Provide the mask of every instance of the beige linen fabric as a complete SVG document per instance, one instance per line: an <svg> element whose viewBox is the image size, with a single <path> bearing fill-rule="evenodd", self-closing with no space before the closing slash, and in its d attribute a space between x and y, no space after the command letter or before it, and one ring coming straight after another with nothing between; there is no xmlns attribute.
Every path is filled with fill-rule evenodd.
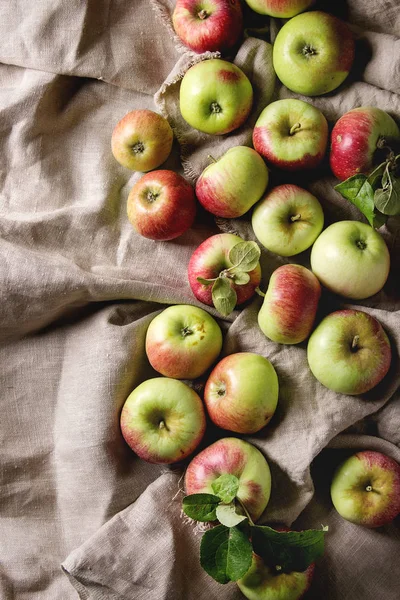
<svg viewBox="0 0 400 600"><path fill-rule="evenodd" d="M187 281L186 266L195 247L218 229L238 231L245 239L254 239L248 218L216 222L200 208L193 229L170 243L156 243L136 235L127 220L125 206L129 190L140 175L121 168L110 154L110 136L115 123L131 109L146 107L166 113L179 140L164 167L181 170L180 150L186 175L193 181L205 166L208 153L218 156L229 146L251 143L251 129L260 110L270 99L294 96L273 79L270 42L255 37L256 22L233 58L254 82L256 103L247 125L228 136L215 138L195 133L182 122L177 106L180 78L197 57L175 41L170 25L173 0L71 0L42 0L32 3L16 0L0 3L0 142L1 146L0 195L0 379L1 383L0 456L0 598L16 600L122 599L177 600L238 600L242 597L235 585L220 586L202 571L198 561L199 533L180 516L183 468L163 468L140 461L125 444L119 430L119 412L129 392L143 379L156 375L147 362L143 342L149 321L167 304L196 303ZM224 332L224 354L247 349L268 356L277 370L280 383L279 407L268 429L248 438L262 450L271 464L274 490L262 522L285 522L307 527L330 526L325 557L320 561L310 598L344 600L398 599L398 581L394 562L399 550L398 522L377 532L365 531L340 519L329 502L328 485L334 464L356 448L378 448L400 461L399 326L399 229L394 219L382 230L392 254L392 274L382 293L357 305L379 318L391 338L394 359L390 373L374 391L360 398L335 395L318 384L308 371L304 344L291 349L266 340L256 324L260 298L220 322ZM352 107L371 103L400 118L399 77L400 67L398 2L394 0L353 0L330 8L349 21L359 37L357 64L347 83L328 96L312 100L332 122ZM293 178L313 191L322 202L327 222L361 216L331 188L335 181L326 164L313 175ZM262 251L263 288L275 267L287 261ZM320 315L346 304L324 293ZM280 23L260 18L260 24L274 35ZM204 445L224 434L210 427ZM310 263L307 251L293 262ZM282 175L271 173L272 184L282 181ZM203 381L193 382L201 392Z"/></svg>

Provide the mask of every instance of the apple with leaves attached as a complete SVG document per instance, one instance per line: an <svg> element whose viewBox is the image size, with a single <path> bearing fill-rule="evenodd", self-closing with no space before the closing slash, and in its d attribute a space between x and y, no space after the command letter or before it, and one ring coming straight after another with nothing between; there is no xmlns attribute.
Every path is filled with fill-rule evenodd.
<svg viewBox="0 0 400 600"><path fill-rule="evenodd" d="M168 122L162 115L146 109L138 109L127 113L117 124L113 130L111 144L113 155L120 164L131 170L145 172L155 169L165 162L171 152L173 140L173 132Z"/></svg>
<svg viewBox="0 0 400 600"><path fill-rule="evenodd" d="M165 309L152 320L147 330L145 343L146 353L152 367L164 376L179 379L194 379L200 376L209 369L219 356L222 346L222 335L220 327L213 317L201 308L189 305L175 305Z"/></svg>
<svg viewBox="0 0 400 600"><path fill-rule="evenodd" d="M171 240L180 236L192 226L196 213L196 201L193 187L179 174L171 170L157 170L146 174L134 185L128 197L127 206L128 219L138 233L144 237L154 240L163 241Z"/></svg>
<svg viewBox="0 0 400 600"><path fill-rule="evenodd" d="M259 262L260 250L255 242L246 242L236 235L227 233L213 235L207 239L195 250L190 259L188 267L188 273L189 283L196 298L207 305L213 306L224 316L228 316L237 305L241 305L252 297L261 280L261 270Z"/></svg>
<svg viewBox="0 0 400 600"><path fill-rule="evenodd" d="M378 320L364 311L349 309L332 312L320 322L311 335L308 343L307 352L308 364L314 376L326 387L338 393L353 395L363 394L375 387L386 376L391 363L391 346L387 335Z"/></svg>
<svg viewBox="0 0 400 600"><path fill-rule="evenodd" d="M269 178L268 169L263 159L254 149L244 146L236 146L231 148L217 160L210 157L213 162L203 171L196 183L196 196L205 209L216 216L226 218L236 218L241 216L245 213L261 198L267 187Z"/></svg>
<svg viewBox="0 0 400 600"><path fill-rule="evenodd" d="M384 526L396 518L400 511L400 464L381 452L367 450L358 452L345 460L337 469L334 474L331 486L331 498L336 509L343 518L353 523L372 528Z"/></svg>
<svg viewBox="0 0 400 600"><path fill-rule="evenodd" d="M246 120L251 110L253 99L253 90L250 81L241 69L231 62L215 58L202 61L190 67L182 79L179 98L181 115L190 126L202 132L214 135L220 135L228 133L240 127Z"/></svg>
<svg viewBox="0 0 400 600"><path fill-rule="evenodd" d="M207 380L204 392L204 399L210 418L217 426L230 431L245 434L255 433L265 427L271 419L277 406L279 389L278 379L275 369L268 359L258 354L250 352L240 352L229 355L221 360L213 369Z"/></svg>
<svg viewBox="0 0 400 600"><path fill-rule="evenodd" d="M285 344L297 344L305 340L309 335L313 326L321 293L321 286L316 276L308 269L300 265L292 264L286 264L278 268L272 273L261 309L258 315L258 323L263 333L274 342Z"/></svg>
<svg viewBox="0 0 400 600"><path fill-rule="evenodd" d="M295 171L314 168L319 165L325 155L328 139L328 125L325 117L319 109L306 102L296 99L283 99L271 103L262 111L255 124L253 132L253 143L255 150L265 158L268 163L285 170Z"/></svg>
<svg viewBox="0 0 400 600"><path fill-rule="evenodd" d="M320 11L311 11L296 16L285 23L278 33L273 48L273 65L278 77L285 86L293 92L307 96L318 96L330 92L338 87L347 77L353 64L355 48L354 35L344 22L330 14Z"/></svg>
<svg viewBox="0 0 400 600"><path fill-rule="evenodd" d="M195 52L217 51L224 52L230 49L236 44L243 32L243 15L240 0L177 0L175 6L172 17L174 30L183 43Z"/></svg>
<svg viewBox="0 0 400 600"><path fill-rule="evenodd" d="M302 252L311 246L322 230L324 222L324 216L322 208L317 198L307 191L294 184L284 184L274 188L259 201L254 208L252 218L252 227L259 242L268 250L282 256L292 256Z"/></svg>
<svg viewBox="0 0 400 600"><path fill-rule="evenodd" d="M316 0L245 0L249 7L257 13L283 19L288 19L304 11L312 5Z"/></svg>
<svg viewBox="0 0 400 600"><path fill-rule="evenodd" d="M122 433L125 440L130 447L139 457L148 462L162 464L170 464L183 460L191 454L199 444L204 434L206 426L205 412L202 401L195 391L181 381L169 378L161 377L147 380L134 389L125 402L121 414L120 421Z"/></svg>

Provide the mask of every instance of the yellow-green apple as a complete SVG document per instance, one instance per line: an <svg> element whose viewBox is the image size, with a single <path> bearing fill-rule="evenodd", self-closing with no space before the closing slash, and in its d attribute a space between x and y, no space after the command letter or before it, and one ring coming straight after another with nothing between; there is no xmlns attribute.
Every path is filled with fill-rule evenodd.
<svg viewBox="0 0 400 600"><path fill-rule="evenodd" d="M212 162L202 173L196 183L196 194L197 198L207 211L217 216L227 218L234 218L242 216L260 199L268 184L268 170L262 157L253 149L245 146L236 146L231 148L216 161Z"/></svg>
<svg viewBox="0 0 400 600"><path fill-rule="evenodd" d="M260 556L253 553L252 563L250 568L242 579L237 582L240 590L248 600L300 600L310 587L314 571L314 562L305 571L301 572L294 571L287 573L278 570L266 565Z"/></svg>
<svg viewBox="0 0 400 600"><path fill-rule="evenodd" d="M318 199L309 192L293 184L284 184L274 188L259 201L254 208L252 219L252 227L259 242L267 249L281 256L292 256L304 251L312 245L322 230L324 222L324 214Z"/></svg>
<svg viewBox="0 0 400 600"><path fill-rule="evenodd" d="M369 225L355 221L339 221L331 225L320 234L313 246L311 252L311 268L322 284L334 293L353 299L364 299L373 295L382 289L387 279L390 268L390 257L388 249L382 236Z"/></svg>
<svg viewBox="0 0 400 600"><path fill-rule="evenodd" d="M332 312L320 322L311 335L308 342L307 351L308 364L315 378L326 387L338 393L353 395L358 395L367 392L378 384L385 376L389 369L391 361L391 348L389 339L378 320L363 311L347 309Z"/></svg>
<svg viewBox="0 0 400 600"><path fill-rule="evenodd" d="M370 106L366 106L350 110L337 121L333 128L331 136L330 163L332 171L337 178L344 180L359 173L369 174L374 165L374 160L381 145L390 143L390 139L399 139L400 133L397 124L389 114L378 108Z"/></svg>
<svg viewBox="0 0 400 600"><path fill-rule="evenodd" d="M200 281L204 279L208 280L217 278L222 274L227 273L230 284L235 291L237 296L237 304L239 305L250 299L254 294L261 281L261 268L259 263L248 273L249 277L249 281L243 285L235 284L235 274L230 275L227 270L233 266L229 258L229 254L232 248L237 244L244 241L239 236L227 233L220 233L212 236L208 238L195 250L190 259L188 267L188 277L190 286L196 298L207 305L213 306L212 290L211 285L206 285Z"/></svg>
<svg viewBox="0 0 400 600"><path fill-rule="evenodd" d="M194 457L189 464L185 474L184 485L187 494L207 493L214 494L212 483L222 475L229 474L236 476L239 481L239 488L236 496L245 507L253 521L257 520L262 514L268 503L271 491L271 476L269 466L263 454L253 445L241 439L229 437L221 439L207 447Z"/></svg>
<svg viewBox="0 0 400 600"><path fill-rule="evenodd" d="M334 474L331 486L331 498L336 509L343 518L353 523L371 528L380 527L389 523L400 513L400 466L395 460L380 452L368 450L358 452L347 459L339 466Z"/></svg>
<svg viewBox="0 0 400 600"><path fill-rule="evenodd" d="M166 464L174 463L184 459L194 451L200 442L204 434L206 425L205 413L202 401L195 391L181 381L169 378L161 377L147 380L134 389L125 402L121 412L120 423L123 436L130 448L142 459L151 463Z"/></svg>
<svg viewBox="0 0 400 600"><path fill-rule="evenodd" d="M277 406L279 390L278 378L275 369L268 359L258 354L250 352L240 352L229 355L221 360L213 369L206 383L204 394L204 399L210 419L219 427L231 431L244 434L254 433L262 429L271 419Z"/></svg>
<svg viewBox="0 0 400 600"><path fill-rule="evenodd" d="M220 327L213 317L201 308L189 305L175 305L165 309L152 320L147 330L145 344L146 353L152 367L164 376L179 379L194 379L200 376L212 366L219 356L222 346L222 335Z"/></svg>
<svg viewBox="0 0 400 600"><path fill-rule="evenodd" d="M300 265L292 264L286 264L278 268L272 273L261 309L258 315L258 324L265 335L274 342L286 344L296 344L305 340L309 335L313 326L321 293L321 287L317 278L310 270Z"/></svg>
<svg viewBox="0 0 400 600"><path fill-rule="evenodd" d="M172 149L173 133L168 121L161 115L150 110L144 109L138 109L128 113L119 121L113 130L111 144L112 152L116 160L125 167L135 171L146 172L156 168L166 161Z"/></svg>
<svg viewBox="0 0 400 600"><path fill-rule="evenodd" d="M232 63L217 58L202 61L194 65L185 73L180 86L180 110L183 118L189 125L198 130L212 135L226 134L241 126L247 118L252 107L253 95L252 85L241 69Z"/></svg>
<svg viewBox="0 0 400 600"><path fill-rule="evenodd" d="M193 187L179 174L170 170L157 170L146 174L134 185L128 197L127 206L128 219L139 234L149 239L163 241L174 239L189 229L193 223L196 212L196 201Z"/></svg>
<svg viewBox="0 0 400 600"><path fill-rule="evenodd" d="M318 96L329 92L337 88L348 76L354 60L354 41L353 34L345 23L339 19L327 13L320 11L311 11L296 16L283 25L276 38L273 48L273 63L277 76L285 86L294 92L308 96Z"/></svg>
<svg viewBox="0 0 400 600"><path fill-rule="evenodd" d="M321 162L325 154L328 140L328 124L320 110L308 103L297 99L283 99L271 103L262 111L255 125L253 132L253 143L255 150L261 154L268 162L279 168L293 171L314 168Z"/></svg>
<svg viewBox="0 0 400 600"><path fill-rule="evenodd" d="M240 0L177 0L172 17L174 30L184 44L194 51L200 53L208 51L219 51L224 52L232 48L239 39L243 31L243 18Z"/></svg>
<svg viewBox="0 0 400 600"><path fill-rule="evenodd" d="M308 9L316 0L245 0L249 7L257 13L283 19L290 18Z"/></svg>

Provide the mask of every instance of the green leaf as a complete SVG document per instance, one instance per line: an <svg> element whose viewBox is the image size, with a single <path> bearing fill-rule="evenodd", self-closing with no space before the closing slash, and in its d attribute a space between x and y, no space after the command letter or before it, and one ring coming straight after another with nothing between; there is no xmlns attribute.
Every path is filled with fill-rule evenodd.
<svg viewBox="0 0 400 600"><path fill-rule="evenodd" d="M219 277L214 283L212 289L212 297L213 303L215 307L220 314L224 316L228 316L234 309L236 305L237 301L237 297L236 292L231 285L229 281L226 277Z"/></svg>
<svg viewBox="0 0 400 600"><path fill-rule="evenodd" d="M351 202L364 214L371 226L373 226L375 213L374 195L374 191L365 174L359 174L351 177L334 187L343 197Z"/></svg>
<svg viewBox="0 0 400 600"><path fill-rule="evenodd" d="M239 266L241 271L249 272L256 268L261 254L260 249L256 242L251 241L247 242L239 242L232 247L229 253L229 260L235 268Z"/></svg>
<svg viewBox="0 0 400 600"><path fill-rule="evenodd" d="M200 559L201 565L206 572L218 582L224 584L230 581L236 581L243 577L250 567L252 559L252 547L247 535L238 527L233 527L229 528L219 524L218 526L206 532L202 537L200 549Z"/></svg>
<svg viewBox="0 0 400 600"><path fill-rule="evenodd" d="M304 571L312 563L324 553L324 541L325 531L309 530L298 532L278 532L271 528L266 526L251 526L251 532L254 552L262 557L265 563L272 567L280 566L283 572L298 571Z"/></svg>
<svg viewBox="0 0 400 600"><path fill-rule="evenodd" d="M216 509L216 514L217 518L222 525L229 527L233 527L237 525L243 521L247 519L247 517L236 512L236 508L233 502L229 504L219 504Z"/></svg>
<svg viewBox="0 0 400 600"><path fill-rule="evenodd" d="M197 494L192 494L184 497L182 503L183 510L186 515L195 520L204 522L209 521L213 521L217 519L216 513L216 509L221 500L219 497L211 494L201 493Z"/></svg>
<svg viewBox="0 0 400 600"><path fill-rule="evenodd" d="M228 504L235 498L239 488L239 479L234 475L226 473L220 476L212 482L212 488L214 492L220 499L223 503Z"/></svg>
<svg viewBox="0 0 400 600"><path fill-rule="evenodd" d="M196 278L198 282L202 284L207 286L210 285L216 281L216 279L206 279L200 276L199 276Z"/></svg>
<svg viewBox="0 0 400 600"><path fill-rule="evenodd" d="M382 180L382 189L377 189L375 192L374 201L378 210L385 215L392 216L400 214L400 181L389 168L387 164Z"/></svg>
<svg viewBox="0 0 400 600"><path fill-rule="evenodd" d="M243 285L247 284L250 280L250 276L248 272L237 270L239 271L233 270L232 273L234 276L234 283L237 285Z"/></svg>

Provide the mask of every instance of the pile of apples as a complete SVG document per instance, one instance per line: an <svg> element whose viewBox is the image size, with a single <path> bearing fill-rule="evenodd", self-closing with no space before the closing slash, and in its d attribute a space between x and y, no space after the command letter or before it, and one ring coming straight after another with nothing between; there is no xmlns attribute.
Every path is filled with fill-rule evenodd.
<svg viewBox="0 0 400 600"><path fill-rule="evenodd" d="M324 214L319 200L309 192L289 182L267 191L270 167L289 172L316 169L326 155L329 139L328 123L319 109L299 98L274 101L260 113L253 129L253 147L235 146L209 164L193 186L176 172L159 168L172 150L173 132L166 118L150 110L132 110L116 125L112 137L112 151L118 162L129 169L145 173L132 189L128 199L128 218L137 232L148 239L165 241L177 238L192 226L196 216L196 198L210 214L229 219L242 217L252 209L251 223L257 241L270 252L288 258L311 248L311 270L296 264L286 264L273 271L258 318L259 327L266 337L279 344L298 344L308 339L307 356L311 372L326 387L338 393L354 395L367 393L383 379L391 365L391 346L385 331L375 318L361 310L338 310L328 315L314 328L322 286L342 297L360 301L382 290L390 270L390 255L382 236L369 225L355 221L339 221L324 229ZM267 425L277 407L279 386L275 368L266 358L254 353L237 353L218 360L223 344L220 326L207 311L194 306L182 305L166 308L149 323L145 348L151 366L163 376L142 382L130 395L121 412L121 427L125 440L140 458L151 462L171 464L189 457L199 445L206 428L205 404L210 419L221 429L241 434L255 433ZM302 12L311 6L313 0L245 0L252 10L261 14L288 19L280 30L273 47L273 65L278 77L290 90L310 97L334 91L347 77L354 59L354 39L348 27L338 19L320 11ZM182 118L197 131L212 135L227 135L245 123L253 107L253 85L241 69L228 60L215 58L201 61L188 69L181 82L179 102ZM208 237L194 252L188 264L188 279L195 298L207 306L215 305L223 316L249 300L259 288L262 275L258 258L248 258L257 245L227 232ZM346 519L369 526L380 526L400 513L400 466L380 453L357 453L335 475L331 493L335 507ZM398 126L386 112L372 106L351 109L336 123L331 134L330 163L333 174L342 180L358 173L370 173L379 139L400 136ZM223 55L233 51L243 36L242 4L237 0L177 0L172 19L176 34L193 52L220 51ZM259 517L270 497L270 477L267 463L259 470L252 445L235 438L225 438L199 453L189 466L185 480L187 493L209 492L214 471L235 473L243 485L263 490L262 508L255 511ZM205 376L204 405L198 394L183 381ZM275 598L267 584L257 592L241 588L248 598ZM258 500L249 496L244 499L254 508ZM244 261L247 268L237 267Z"/></svg>

